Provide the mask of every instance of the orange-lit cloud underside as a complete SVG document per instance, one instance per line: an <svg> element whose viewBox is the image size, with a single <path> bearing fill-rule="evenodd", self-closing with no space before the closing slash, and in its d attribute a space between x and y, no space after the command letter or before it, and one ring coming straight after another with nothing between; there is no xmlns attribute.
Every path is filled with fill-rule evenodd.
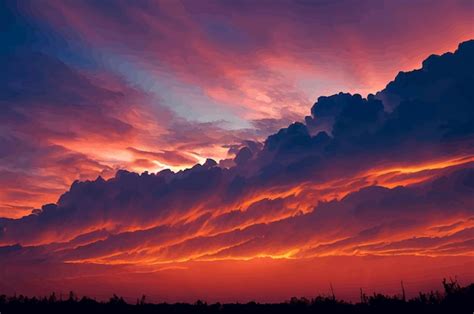
<svg viewBox="0 0 474 314"><path fill-rule="evenodd" d="M388 233L339 245L331 245L348 238L348 234L342 233L336 238L326 235L330 240L318 238L290 243L279 243L274 246L252 247L253 236L246 235L246 230L283 221L312 212L315 204L343 198L350 193L375 184L379 186L390 188L420 183L462 166L469 165L474 162L474 156L459 157L413 165L391 166L384 169L379 168L362 173L350 178L342 178L321 184L306 182L291 186L286 185L255 191L241 199L223 206L209 207L210 203L199 204L177 217L172 216L155 222L149 221L139 225L115 226L108 225L88 226L86 230L79 230L68 234L66 240L74 238L86 232L90 232L112 227L118 232L147 232L163 226L179 229L182 224L191 225L206 217L207 221L193 231L175 235L167 241L156 245L150 243L123 250L112 251L89 258L66 260L70 263L129 264L148 266L156 265L159 270L161 264L198 260L209 261L233 259L242 260L265 257L276 259L287 259L320 256L343 255L397 255L411 254L423 256L454 255L474 256L471 246L450 250L448 245L462 241L472 241L474 234L474 217L453 215L442 220L427 218L425 222L414 228L400 228L399 232ZM430 245L392 245L416 238L438 239ZM223 218L236 213L242 217L224 225ZM58 239L54 238L36 239L34 243L45 245ZM272 202L278 202L276 211ZM250 248L243 250L238 249L247 246ZM470 230L464 235L458 234Z"/></svg>
<svg viewBox="0 0 474 314"><path fill-rule="evenodd" d="M376 254L380 255L409 254L430 256L445 255L472 255L473 251L460 248L448 251L449 244L471 239L474 234L470 231L460 236L459 232L474 229L474 217L456 215L440 218L433 217L414 227L395 229L389 234L385 233L372 237L338 245L334 245L353 235L340 230L336 238L331 234L326 234L323 238L307 239L273 245L253 246L254 236L251 230L261 228L311 214L315 204L343 198L350 193L374 184L391 188L396 186L419 183L462 166L466 166L474 162L474 156L464 156L411 165L392 166L368 170L349 178L343 178L323 183L305 182L294 185L275 186L271 188L254 191L228 204L219 205L210 200L197 204L178 215L172 214L156 220L151 219L139 222L129 221L125 226L119 221L110 220L76 229L71 225L66 232L60 235L47 232L30 240L23 240L22 244L46 245L50 243L67 241L58 246L55 250L80 248L107 238L111 234L135 235L160 233L160 228L168 228L163 233L169 235L156 243L145 237L142 243L120 249L106 250L86 258L70 258L65 261L71 263L130 264L146 266L156 265L159 269L161 264L195 260L248 259L266 257L277 259L335 255L361 255ZM429 245L392 247L391 244L402 243L411 239L425 237L438 240ZM81 235L90 235L80 240ZM225 219L234 216L239 219Z"/></svg>

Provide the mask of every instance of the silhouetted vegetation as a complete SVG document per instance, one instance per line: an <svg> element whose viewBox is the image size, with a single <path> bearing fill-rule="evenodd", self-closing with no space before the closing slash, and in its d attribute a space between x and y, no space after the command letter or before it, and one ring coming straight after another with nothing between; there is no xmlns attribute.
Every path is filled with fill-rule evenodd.
<svg viewBox="0 0 474 314"><path fill-rule="evenodd" d="M59 298L53 293L48 297L38 298L34 297L30 298L22 295L10 297L0 295L0 310L1 314L20 313L83 313L87 314L98 313L395 313L399 314L414 313L474 313L474 283L462 288L455 280L443 280L444 292L420 293L417 297L406 300L403 290L402 295L389 296L381 294L366 295L361 290L360 303L351 303L339 300L334 295L328 296L321 296L311 299L295 297L284 303L264 304L253 302L242 304L238 303L232 304L208 304L202 301L198 301L194 304L180 303L171 304L165 303L155 304L147 302L145 296L137 300L136 304L127 303L123 298L114 294L107 302L100 302L87 297L78 298L72 291L66 299Z"/></svg>

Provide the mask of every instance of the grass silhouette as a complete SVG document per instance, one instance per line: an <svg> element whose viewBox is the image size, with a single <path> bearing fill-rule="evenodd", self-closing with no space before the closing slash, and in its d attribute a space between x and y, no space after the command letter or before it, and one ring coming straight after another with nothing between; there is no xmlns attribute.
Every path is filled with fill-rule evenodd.
<svg viewBox="0 0 474 314"><path fill-rule="evenodd" d="M336 299L335 295L327 296L319 296L312 299L292 297L289 301L278 303L260 303L252 302L246 303L222 304L218 303L210 304L199 300L193 304L185 303L177 303L173 304L163 303L155 304L147 302L145 296L137 300L136 304L127 303L122 297L114 295L106 302L97 301L88 297L79 298L71 291L67 299L58 299L54 293L47 297L40 298L34 297L30 298L22 295L9 297L0 295L0 310L1 314L22 313L83 313L87 314L100 313L397 313L401 314L414 313L474 313L474 283L462 288L455 280L445 280L443 282L444 292L438 292L421 293L416 297L406 300L402 285L402 295L389 296L381 294L366 295L361 291L360 302L352 303Z"/></svg>

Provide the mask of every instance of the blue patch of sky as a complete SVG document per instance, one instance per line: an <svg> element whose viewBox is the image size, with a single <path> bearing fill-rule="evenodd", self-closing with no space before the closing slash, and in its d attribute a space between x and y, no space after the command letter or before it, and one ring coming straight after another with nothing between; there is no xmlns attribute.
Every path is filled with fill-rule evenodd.
<svg viewBox="0 0 474 314"><path fill-rule="evenodd" d="M169 108L181 117L191 121L202 122L219 122L221 126L231 129L239 129L252 127L250 122L237 116L231 109L215 101L206 95L200 87L183 83L176 79L162 67L156 64L153 65L154 71L150 71L122 56L114 55L108 55L107 58L103 58L108 69L113 71L124 77L127 82L153 96L158 104Z"/></svg>

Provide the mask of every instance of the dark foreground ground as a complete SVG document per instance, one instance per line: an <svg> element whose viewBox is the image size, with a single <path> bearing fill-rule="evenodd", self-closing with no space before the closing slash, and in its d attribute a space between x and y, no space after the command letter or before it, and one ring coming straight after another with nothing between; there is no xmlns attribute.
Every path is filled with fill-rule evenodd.
<svg viewBox="0 0 474 314"><path fill-rule="evenodd" d="M253 302L242 304L208 304L199 300L193 304L180 303L172 304L163 303L159 304L147 303L145 296L134 304L128 304L122 298L115 295L107 302L99 302L93 299L85 297L79 299L72 292L66 300L59 300L53 293L50 297L40 298L30 298L23 296L8 297L4 295L0 296L0 314L27 313L80 313L84 314L101 313L395 313L399 314L416 313L448 313L452 314L461 313L474 314L474 284L464 287L459 286L456 281L443 281L444 291L440 292L421 293L415 298L407 300L402 296L388 296L380 294L368 295L361 293L361 300L357 303L350 303L330 297L317 297L311 300L303 298L293 298L287 302L271 304L262 304Z"/></svg>

